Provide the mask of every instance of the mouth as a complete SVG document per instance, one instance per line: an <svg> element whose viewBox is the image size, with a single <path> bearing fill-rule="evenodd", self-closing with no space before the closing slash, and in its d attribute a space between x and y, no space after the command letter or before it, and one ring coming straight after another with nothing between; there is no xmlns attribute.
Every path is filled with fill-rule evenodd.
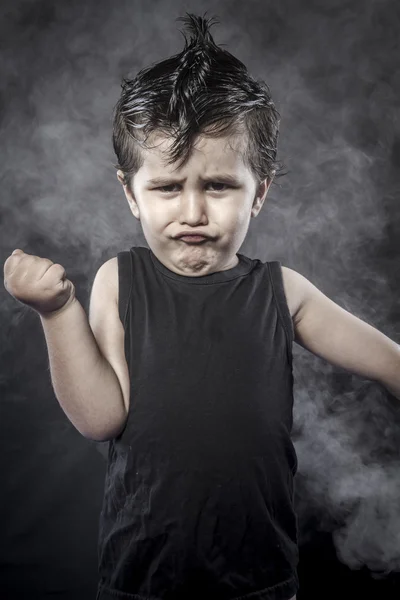
<svg viewBox="0 0 400 600"><path fill-rule="evenodd" d="M209 238L202 236L189 235L187 236L182 236L176 239L181 240L187 243L192 244L198 244L207 241Z"/></svg>

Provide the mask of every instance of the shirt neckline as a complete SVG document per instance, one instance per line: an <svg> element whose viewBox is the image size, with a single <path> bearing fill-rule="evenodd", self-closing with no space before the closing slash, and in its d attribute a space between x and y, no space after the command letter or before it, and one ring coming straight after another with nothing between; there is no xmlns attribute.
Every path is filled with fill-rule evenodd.
<svg viewBox="0 0 400 600"><path fill-rule="evenodd" d="M241 276L247 275L251 270L253 266L253 260L240 253L236 253L239 260L238 264L229 269L208 274L201 276L187 276L178 274L166 267L155 255L150 248L147 248L154 266L160 272L164 275L172 279L186 283L193 284L208 284L225 282Z"/></svg>

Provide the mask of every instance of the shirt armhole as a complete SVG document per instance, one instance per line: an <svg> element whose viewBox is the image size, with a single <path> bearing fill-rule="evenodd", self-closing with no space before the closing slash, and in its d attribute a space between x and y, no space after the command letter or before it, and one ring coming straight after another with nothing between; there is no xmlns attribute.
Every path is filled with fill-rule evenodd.
<svg viewBox="0 0 400 600"><path fill-rule="evenodd" d="M126 327L129 303L132 291L132 275L133 271L132 266L132 258L130 250L117 253L118 263L118 275L119 297L118 303L119 317L125 328Z"/></svg>
<svg viewBox="0 0 400 600"><path fill-rule="evenodd" d="M287 301L284 288L282 270L280 261L272 261L267 262L272 288L280 320L284 328L286 336L289 362L292 363L292 345L295 337L293 323Z"/></svg>

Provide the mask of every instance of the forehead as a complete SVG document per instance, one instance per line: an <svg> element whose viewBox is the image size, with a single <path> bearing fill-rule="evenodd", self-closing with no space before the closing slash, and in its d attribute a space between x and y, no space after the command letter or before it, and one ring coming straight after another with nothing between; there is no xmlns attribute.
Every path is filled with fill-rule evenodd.
<svg viewBox="0 0 400 600"><path fill-rule="evenodd" d="M241 154L244 149L245 140L243 134L229 135L217 138L208 137L203 135L198 136L193 145L190 156L187 162L181 169L177 169L179 161L170 165L166 164L173 141L170 136L159 134L153 134L148 141L152 148L141 150L144 159L144 163L140 170L144 176L150 176L161 173L175 174L180 172L197 170L202 172L209 171L220 171L238 173L246 170Z"/></svg>

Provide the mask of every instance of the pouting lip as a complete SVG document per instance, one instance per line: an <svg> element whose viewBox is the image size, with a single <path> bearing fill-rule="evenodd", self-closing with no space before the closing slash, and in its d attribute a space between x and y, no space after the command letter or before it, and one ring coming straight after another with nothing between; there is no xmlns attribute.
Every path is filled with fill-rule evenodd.
<svg viewBox="0 0 400 600"><path fill-rule="evenodd" d="M208 239L210 238L202 237L201 239L199 235L197 238L194 236L184 236L180 238L177 238L177 241L181 241L187 244L191 245L195 244L196 245L200 245L210 240Z"/></svg>
<svg viewBox="0 0 400 600"><path fill-rule="evenodd" d="M186 237L191 236L198 237L211 238L208 235L201 232L193 233L195 232L187 232L183 231L185 232L181 232L174 237L177 239L178 239L182 237Z"/></svg>

